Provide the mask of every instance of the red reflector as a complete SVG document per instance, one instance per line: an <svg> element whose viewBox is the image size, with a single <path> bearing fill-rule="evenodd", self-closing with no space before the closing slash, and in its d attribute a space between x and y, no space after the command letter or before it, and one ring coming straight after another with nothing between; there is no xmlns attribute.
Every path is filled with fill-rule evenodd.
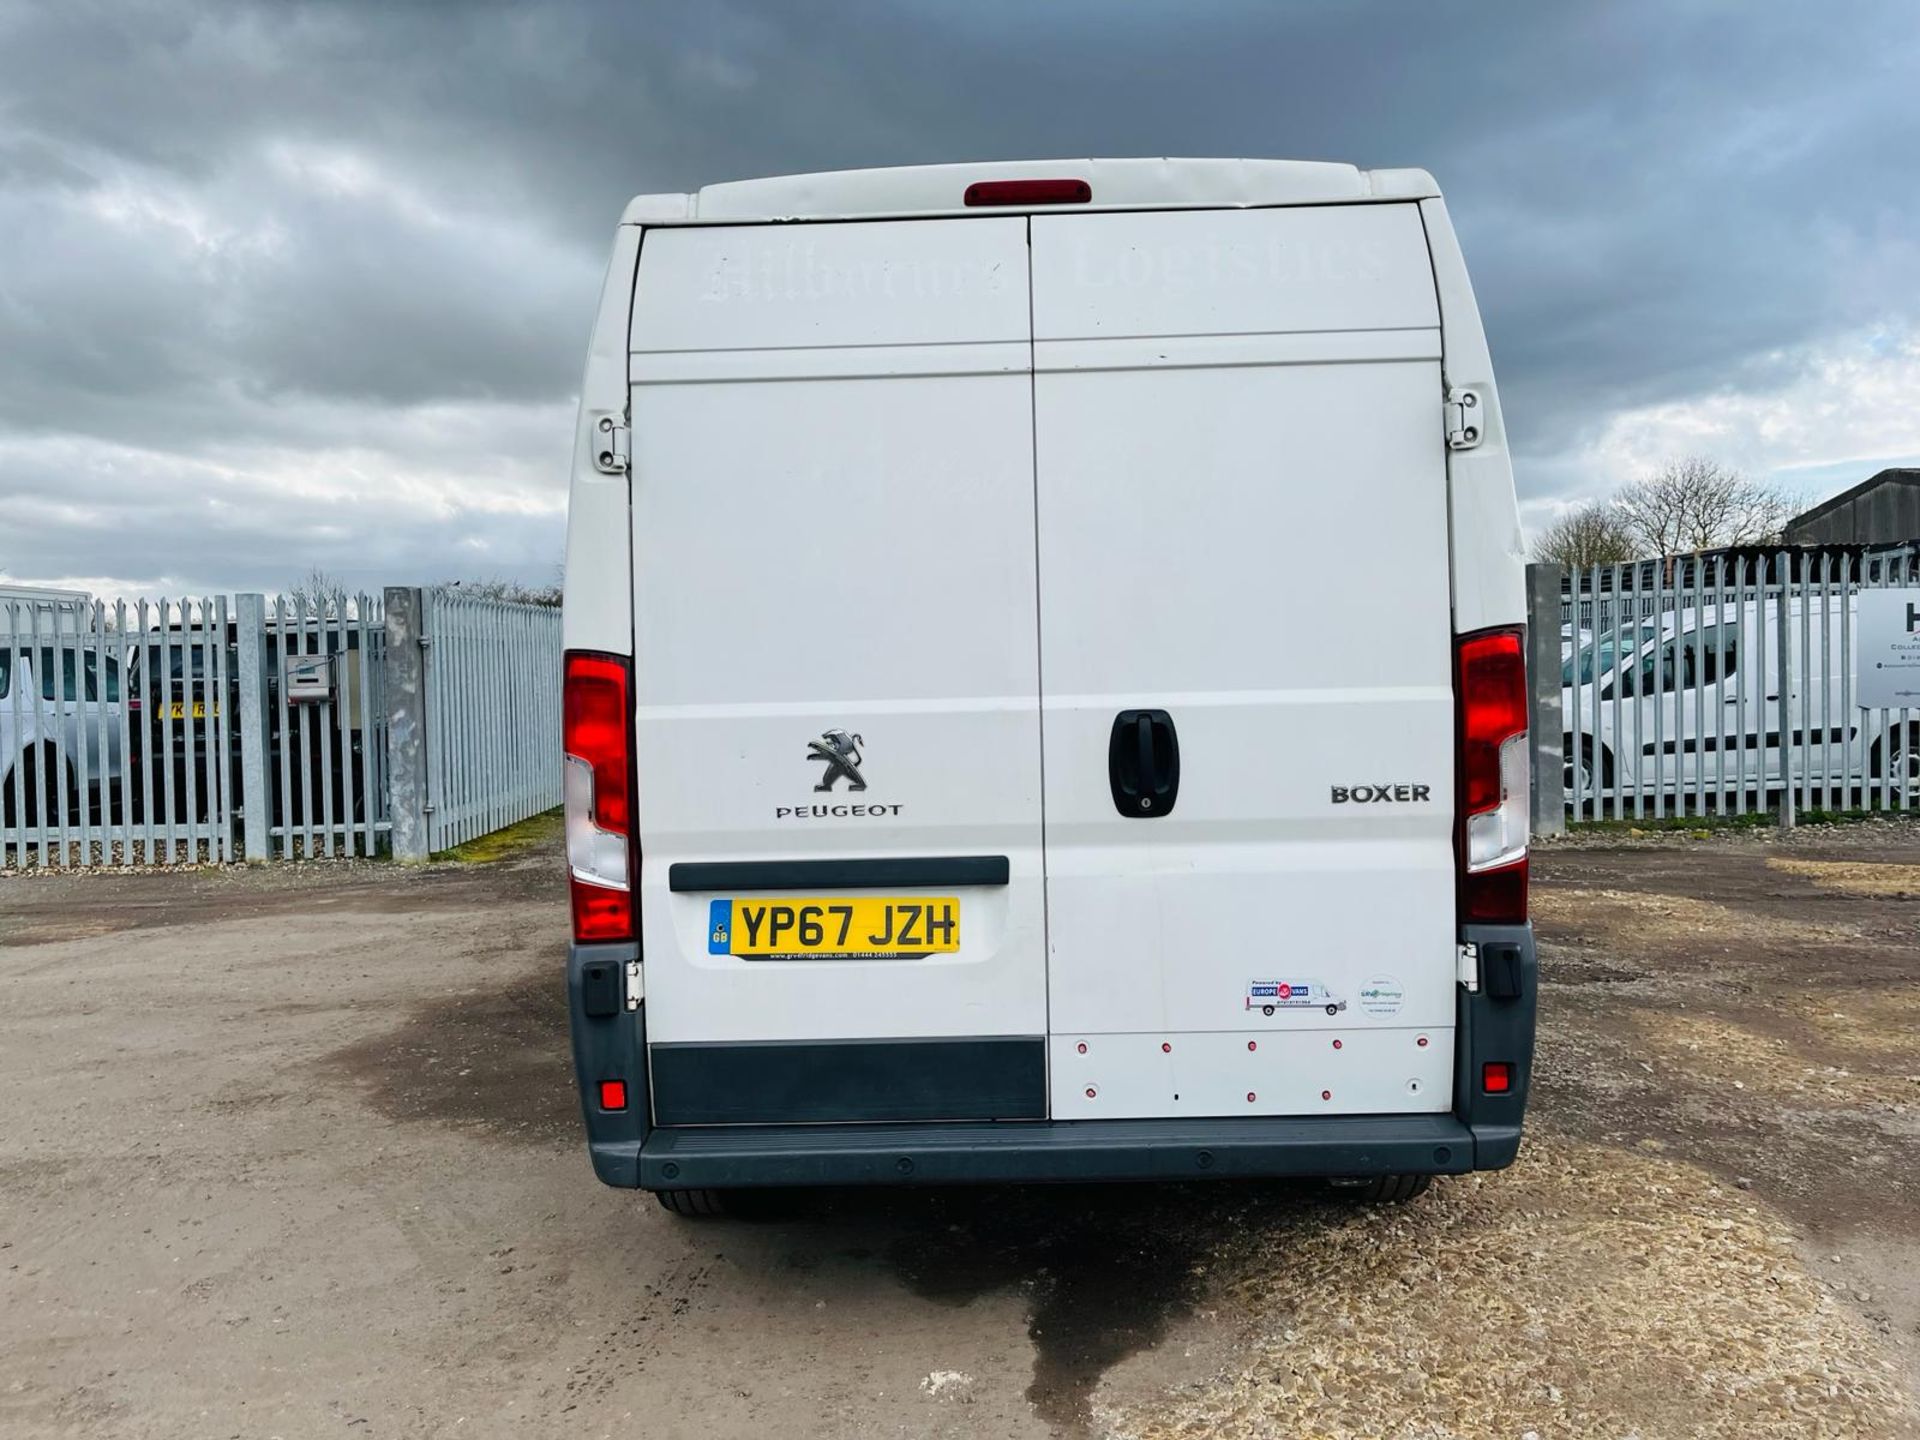
<svg viewBox="0 0 1920 1440"><path fill-rule="evenodd" d="M1091 199L1091 187L1087 181L1076 179L1043 178L1035 179L977 182L968 186L964 194L964 203L967 207L1089 203Z"/></svg>
<svg viewBox="0 0 1920 1440"><path fill-rule="evenodd" d="M1510 1062L1486 1062L1483 1067L1483 1090L1489 1094L1505 1094L1512 1090L1512 1074L1513 1068Z"/></svg>
<svg viewBox="0 0 1920 1440"><path fill-rule="evenodd" d="M601 1080L599 1087L601 1109L617 1111L626 1109L627 1104L627 1088L624 1079Z"/></svg>

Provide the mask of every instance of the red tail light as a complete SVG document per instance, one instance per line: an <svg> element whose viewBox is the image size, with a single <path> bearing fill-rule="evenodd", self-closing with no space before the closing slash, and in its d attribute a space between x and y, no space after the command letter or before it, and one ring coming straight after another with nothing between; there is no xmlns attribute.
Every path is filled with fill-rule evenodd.
<svg viewBox="0 0 1920 1440"><path fill-rule="evenodd" d="M1457 641L1456 688L1459 740L1459 833L1457 842L1461 872L1461 914L1462 922L1520 924L1527 919L1527 857L1529 810L1528 696L1522 630L1502 628L1463 636Z"/></svg>
<svg viewBox="0 0 1920 1440"><path fill-rule="evenodd" d="M563 703L566 833L574 935L577 941L621 941L635 938L630 863L634 782L630 661L623 657L576 651L565 656Z"/></svg>
<svg viewBox="0 0 1920 1440"><path fill-rule="evenodd" d="M1059 204L1083 204L1091 201L1091 185L1084 180L1067 178L1037 178L1031 179L975 182L967 187L963 199L967 207Z"/></svg>

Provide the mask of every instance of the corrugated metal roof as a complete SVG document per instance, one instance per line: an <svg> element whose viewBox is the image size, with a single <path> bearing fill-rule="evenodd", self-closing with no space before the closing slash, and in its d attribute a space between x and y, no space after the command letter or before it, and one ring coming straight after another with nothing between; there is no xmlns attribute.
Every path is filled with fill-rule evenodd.
<svg viewBox="0 0 1920 1440"><path fill-rule="evenodd" d="M1920 468L1887 468L1855 486L1803 512L1785 525L1782 537L1792 544L1896 544L1920 538Z"/></svg>

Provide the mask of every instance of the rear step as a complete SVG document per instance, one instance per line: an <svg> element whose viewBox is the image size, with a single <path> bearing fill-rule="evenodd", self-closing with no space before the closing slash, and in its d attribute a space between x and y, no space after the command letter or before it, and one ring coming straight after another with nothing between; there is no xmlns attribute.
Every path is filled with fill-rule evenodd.
<svg viewBox="0 0 1920 1440"><path fill-rule="evenodd" d="M639 1184L653 1190L857 1184L939 1184L1026 1181L1125 1181L1265 1176L1322 1177L1463 1173L1474 1169L1475 1134L1454 1115L1436 1113L1387 1116L1054 1122L689 1127L651 1130L639 1151Z"/></svg>

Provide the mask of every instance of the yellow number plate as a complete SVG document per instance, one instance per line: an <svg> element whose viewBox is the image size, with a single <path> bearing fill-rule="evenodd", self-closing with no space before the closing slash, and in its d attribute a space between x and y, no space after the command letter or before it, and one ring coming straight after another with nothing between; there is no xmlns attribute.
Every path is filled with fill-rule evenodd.
<svg viewBox="0 0 1920 1440"><path fill-rule="evenodd" d="M186 712L185 702L175 701L170 704L170 718L177 720L185 718ZM196 719L206 719L207 711L205 701L193 701L192 706L192 717ZM218 707L216 703L213 712L217 717Z"/></svg>
<svg viewBox="0 0 1920 1440"><path fill-rule="evenodd" d="M904 958L957 951L960 943L960 903L956 896L857 897L843 896L714 899L710 904L708 953L756 959L865 958Z"/></svg>

